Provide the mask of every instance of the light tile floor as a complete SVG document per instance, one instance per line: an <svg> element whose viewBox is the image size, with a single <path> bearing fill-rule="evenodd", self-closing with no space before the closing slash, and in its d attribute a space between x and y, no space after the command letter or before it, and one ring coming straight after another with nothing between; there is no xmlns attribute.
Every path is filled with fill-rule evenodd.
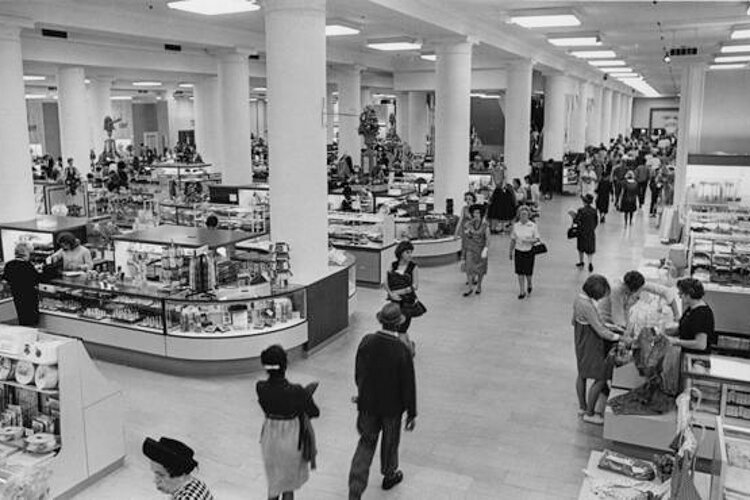
<svg viewBox="0 0 750 500"><path fill-rule="evenodd" d="M517 300L517 285L508 256L508 236L492 236L489 272L482 295L462 298L464 279L456 265L420 269L420 296L430 312L413 322L412 335L417 345L419 415L416 432L402 435L401 464L406 480L389 493L381 491L377 454L365 499L546 499L575 499L590 450L602 448L601 428L577 420L574 388L575 364L570 323L572 302L587 274L573 267L577 259L574 242L564 237L570 219L565 212L578 204L573 196L544 202L540 230L551 252L537 259L533 297L523 301ZM219 500L265 499L265 483L258 439L263 417L257 404L254 387L262 374L208 378L176 377L100 362L101 372L121 386L125 393L127 464L75 497L84 500L163 499L154 489L148 465L139 452L143 437L167 435L185 440L195 448L201 466L199 475L209 483ZM296 498L316 500L346 499L347 469L356 444L353 371L355 353L360 338L377 327L374 314L383 302L383 292L360 287L357 308L348 332L323 350L290 366L289 378L296 382L321 381L316 397L323 416L315 422L319 449L318 468ZM615 212L599 230L595 269L613 280L637 265L651 221L639 213L633 229L624 230L621 218Z"/></svg>

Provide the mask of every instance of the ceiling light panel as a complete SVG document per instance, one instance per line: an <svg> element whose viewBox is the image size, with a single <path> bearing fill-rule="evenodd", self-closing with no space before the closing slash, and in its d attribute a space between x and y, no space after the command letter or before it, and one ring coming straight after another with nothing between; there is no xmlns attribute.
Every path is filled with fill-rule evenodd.
<svg viewBox="0 0 750 500"><path fill-rule="evenodd" d="M327 36L333 37L342 36L350 36L359 34L360 30L352 27L341 24L336 23L327 25L325 31Z"/></svg>
<svg viewBox="0 0 750 500"><path fill-rule="evenodd" d="M736 56L720 56L715 58L714 63L731 63L746 62L750 61L750 55L738 55Z"/></svg>
<svg viewBox="0 0 750 500"><path fill-rule="evenodd" d="M112 96L110 99L113 101L125 101L132 100L132 96Z"/></svg>
<svg viewBox="0 0 750 500"><path fill-rule="evenodd" d="M601 42L598 36L571 36L565 37L558 36L554 37L549 37L548 42L555 46L566 47L577 47L596 46L600 46Z"/></svg>
<svg viewBox="0 0 750 500"><path fill-rule="evenodd" d="M711 65L710 64L709 69L713 70L736 69L740 69L745 68L748 66L746 64L740 63L733 63L731 64L717 64Z"/></svg>
<svg viewBox="0 0 750 500"><path fill-rule="evenodd" d="M721 53L737 53L750 52L750 44L743 44L741 45L725 45L721 47Z"/></svg>
<svg viewBox="0 0 750 500"><path fill-rule="evenodd" d="M630 78L632 79L622 79L621 81L632 88L642 93L646 97L661 97L661 94L652 87L644 80L640 78L636 79Z"/></svg>
<svg viewBox="0 0 750 500"><path fill-rule="evenodd" d="M180 88L185 88L189 89L194 88L194 84L192 83L181 83L177 86Z"/></svg>
<svg viewBox="0 0 750 500"><path fill-rule="evenodd" d="M133 86L138 87L157 87L162 85L162 82L154 81L137 81L132 83Z"/></svg>
<svg viewBox="0 0 750 500"><path fill-rule="evenodd" d="M588 63L594 66L609 67L620 66L624 66L626 65L625 61L621 60L592 60Z"/></svg>
<svg viewBox="0 0 750 500"><path fill-rule="evenodd" d="M265 87L256 87L251 89L253 90L251 91L258 92L266 92L267 90L267 88Z"/></svg>
<svg viewBox="0 0 750 500"><path fill-rule="evenodd" d="M750 39L750 28L743 28L741 29L737 29L733 31L731 35L731 39L735 40L740 39Z"/></svg>
<svg viewBox="0 0 750 500"><path fill-rule="evenodd" d="M554 14L552 15L522 15L510 17L510 23L516 24L525 28L533 29L537 28L566 27L580 26L581 24L580 20L573 14Z"/></svg>
<svg viewBox="0 0 750 500"><path fill-rule="evenodd" d="M46 77L41 75L23 75L23 80L26 81L42 81L46 80Z"/></svg>
<svg viewBox="0 0 750 500"><path fill-rule="evenodd" d="M252 1L242 0L181 0L177 1L168 2L167 6L172 9L179 10L191 13L211 16L216 15L234 14L239 13L257 11L261 7Z"/></svg>
<svg viewBox="0 0 750 500"><path fill-rule="evenodd" d="M596 68L606 73L627 73L632 72L632 69L628 67L614 67L608 68L600 67Z"/></svg>
<svg viewBox="0 0 750 500"><path fill-rule="evenodd" d="M436 54L420 54L420 58L427 61L435 62L437 59L437 58Z"/></svg>
<svg viewBox="0 0 750 500"><path fill-rule="evenodd" d="M572 51L570 54L576 57L587 59L611 59L617 57L614 51L610 50L593 50L591 51Z"/></svg>
<svg viewBox="0 0 750 500"><path fill-rule="evenodd" d="M422 46L421 43L412 39L404 38L394 39L371 40L366 43L368 47L375 50L386 51L403 51L420 50Z"/></svg>

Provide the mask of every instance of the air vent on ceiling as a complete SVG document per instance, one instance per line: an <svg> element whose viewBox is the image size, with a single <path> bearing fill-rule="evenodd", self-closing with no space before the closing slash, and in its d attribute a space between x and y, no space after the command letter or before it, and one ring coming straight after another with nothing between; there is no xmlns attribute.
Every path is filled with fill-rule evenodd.
<svg viewBox="0 0 750 500"><path fill-rule="evenodd" d="M166 51L170 51L181 52L182 48L181 45L177 44L165 44L164 47Z"/></svg>
<svg viewBox="0 0 750 500"><path fill-rule="evenodd" d="M697 47L686 47L682 46L684 47L672 48L669 49L669 55L674 57L685 56L693 56L697 55L698 51Z"/></svg>
<svg viewBox="0 0 750 500"><path fill-rule="evenodd" d="M44 28L41 30L42 36L49 37L65 39L69 38L68 37L68 33L65 31L49 29L44 29Z"/></svg>
<svg viewBox="0 0 750 500"><path fill-rule="evenodd" d="M148 94L149 92L148 90L144 90L141 89L137 90L137 93L140 94Z"/></svg>
<svg viewBox="0 0 750 500"><path fill-rule="evenodd" d="M260 58L260 54L258 53L253 53L248 56L248 58L251 60L259 60Z"/></svg>

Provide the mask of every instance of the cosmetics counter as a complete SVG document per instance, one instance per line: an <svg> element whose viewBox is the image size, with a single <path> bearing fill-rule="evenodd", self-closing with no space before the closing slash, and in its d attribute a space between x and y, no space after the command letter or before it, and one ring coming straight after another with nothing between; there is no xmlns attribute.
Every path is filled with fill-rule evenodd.
<svg viewBox="0 0 750 500"><path fill-rule="evenodd" d="M27 221L0 223L0 241L2 252L1 257L5 260L13 259L16 245L21 242L26 242L32 246L31 260L35 263L42 262L58 248L57 239L61 232L70 232L83 243L87 243L87 226L89 221L85 218L56 216L48 215L37 215L35 219Z"/></svg>
<svg viewBox="0 0 750 500"><path fill-rule="evenodd" d="M442 265L459 261L461 249L461 238L456 235L456 226L458 222L458 217L441 214L433 214L423 210L413 211L414 216L396 216L394 220L395 224L395 234L397 241L410 240L414 247L413 257L419 266L424 266Z"/></svg>
<svg viewBox="0 0 750 500"><path fill-rule="evenodd" d="M304 286L289 283L288 247L282 243L257 243L246 245L254 236L245 232L169 226L161 227L114 237L114 273L68 273L41 286L41 326L49 332L83 339L93 354L104 359L172 373L208 374L252 371L258 368L257 359L264 348L277 342L287 349L313 349L348 326L350 305L356 292L350 284L354 279L354 259L349 255L338 265L330 266L328 274L318 281Z"/></svg>
<svg viewBox="0 0 750 500"><path fill-rule="evenodd" d="M328 212L328 229L329 243L334 247L352 254L356 260L356 279L358 284L374 286L379 286L384 283L388 267L393 260L396 243L394 234L395 224L392 216L380 213L376 214L343 212Z"/></svg>

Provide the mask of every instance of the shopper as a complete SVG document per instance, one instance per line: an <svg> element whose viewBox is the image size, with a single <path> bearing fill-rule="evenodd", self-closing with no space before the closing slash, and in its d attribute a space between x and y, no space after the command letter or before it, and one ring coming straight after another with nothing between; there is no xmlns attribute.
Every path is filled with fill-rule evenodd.
<svg viewBox="0 0 750 500"><path fill-rule="evenodd" d="M356 400L358 410L357 427L360 437L351 465L349 477L349 500L359 500L367 486L370 468L380 435L382 488L388 490L401 482L404 476L398 468L398 449L400 441L400 429L403 412L407 414L405 430L412 431L415 427L417 413L416 406L416 384L412 356L407 347L397 338L397 327L406 320L397 304L387 303L376 316L382 327L377 333L365 335L360 344L356 355L355 377L358 393Z"/></svg>
<svg viewBox="0 0 750 500"><path fill-rule="evenodd" d="M592 194L587 194L581 197L583 206L576 211L568 212L573 218L574 224L578 226L577 243L577 247L579 258L575 267L584 268L584 254L588 260L588 268L589 272L593 272L593 256L596 250L596 235L595 231L598 224L598 217L596 209L592 208L593 198Z"/></svg>
<svg viewBox="0 0 750 500"><path fill-rule="evenodd" d="M217 216L212 214L206 217L205 222L205 227L208 229L217 229L219 221Z"/></svg>
<svg viewBox="0 0 750 500"><path fill-rule="evenodd" d="M582 288L582 292L576 298L573 305L573 323L575 339L575 346L578 374L576 382L576 389L579 405L578 415L586 422L601 425L604 421L602 413L595 410L603 406L599 401L600 397L605 398L609 393L608 381L612 375L612 365L608 363L606 359L612 342L619 341L620 336L604 326L597 308L597 302L609 294L610 288L606 278L600 275L594 274L587 278ZM588 379L594 380L587 394L586 389Z"/></svg>
<svg viewBox="0 0 750 500"><path fill-rule="evenodd" d="M623 212L625 225L626 227L632 225L633 215L637 208L637 202L640 188L636 180L635 174L630 170L626 175L621 190L620 198L618 202L619 209Z"/></svg>
<svg viewBox="0 0 750 500"><path fill-rule="evenodd" d="M471 218L470 209L477 202L476 195L472 192L469 191L464 194L464 205L461 210L455 233L457 236L462 237L463 231L463 224Z"/></svg>
<svg viewBox="0 0 750 500"><path fill-rule="evenodd" d="M506 230L508 225L515 217L516 208L515 193L511 184L507 184L500 186L496 186L491 198L488 215L490 223L490 229L493 234L498 234Z"/></svg>
<svg viewBox="0 0 750 500"><path fill-rule="evenodd" d="M93 263L90 251L84 246L80 242L71 232L63 232L58 237L57 242L60 249L53 253L49 258L51 262L57 262L62 260L62 266L64 271L86 271L92 268Z"/></svg>
<svg viewBox="0 0 750 500"><path fill-rule="evenodd" d="M40 280L40 276L33 264L29 261L31 253L31 245L23 242L16 245L15 250L15 259L11 260L5 264L2 277L9 285L13 299L19 325L33 327L38 325L39 319L39 292L38 287Z"/></svg>
<svg viewBox="0 0 750 500"><path fill-rule="evenodd" d="M678 294L682 302L683 312L677 327L668 329L667 333L672 344L681 347L684 352L703 354L708 353L712 346L716 345L717 339L714 316L712 309L704 300L705 291L701 282L694 278L683 278L677 281Z"/></svg>
<svg viewBox="0 0 750 500"><path fill-rule="evenodd" d="M165 437L160 438L159 441L147 437L144 441L142 447L142 452L151 462L151 469L154 474L157 490L170 496L171 500L214 500L213 496L204 482L191 475L198 465L194 458L194 451L182 442Z"/></svg>
<svg viewBox="0 0 750 500"><path fill-rule="evenodd" d="M554 189L553 186L555 177L554 172L555 168L553 159L549 159L542 165L541 174L540 188L543 199L548 200L552 199Z"/></svg>
<svg viewBox="0 0 750 500"><path fill-rule="evenodd" d="M614 190L614 197L616 202L619 201L621 192L625 178L626 174L628 170L623 160L618 160L612 170L612 183Z"/></svg>
<svg viewBox="0 0 750 500"><path fill-rule="evenodd" d="M514 194L515 200L515 206L517 207L524 204L526 201L526 193L523 187L520 179L514 178L512 182L512 186Z"/></svg>
<svg viewBox="0 0 750 500"><path fill-rule="evenodd" d="M650 172L648 165L646 163L645 158L640 158L637 166L635 170L635 177L638 187L638 202L639 208L642 208L645 203L646 190L649 182Z"/></svg>
<svg viewBox="0 0 750 500"><path fill-rule="evenodd" d="M531 175L526 175L524 179L525 205L532 207L538 207L540 198L540 191L539 186L534 180Z"/></svg>
<svg viewBox="0 0 750 500"><path fill-rule="evenodd" d="M601 223L606 223L606 216L608 213L610 204L610 200L612 196L612 186L611 177L606 171L602 177L596 188L596 207L599 214Z"/></svg>
<svg viewBox="0 0 750 500"><path fill-rule="evenodd" d="M533 251L533 245L541 241L537 225L530 220L531 210L525 206L521 206L518 211L518 220L513 226L510 242L510 260L515 262L515 273L517 276L519 287L519 293L518 298L523 299L533 291L532 280L535 259L535 255Z"/></svg>
<svg viewBox="0 0 750 500"><path fill-rule="evenodd" d="M650 199L650 207L649 211L650 217L656 217L657 213L657 206L664 183L664 176L661 166L652 171L649 186L651 196Z"/></svg>
<svg viewBox="0 0 750 500"><path fill-rule="evenodd" d="M318 417L320 412L314 401L312 395L318 384L314 383L307 387L291 383L285 377L287 365L287 354L280 345L273 345L261 352L261 362L268 375L268 379L257 382L256 389L259 403L266 417L261 432L261 446L268 486L268 500L290 500L294 498L294 492L307 482L309 476L310 460L314 463L314 451L307 451L301 444L310 418Z"/></svg>
<svg viewBox="0 0 750 500"><path fill-rule="evenodd" d="M592 195L592 200L596 192L596 188L597 176L592 165L581 162L579 165L579 191L581 196Z"/></svg>
<svg viewBox="0 0 750 500"><path fill-rule="evenodd" d="M398 326L399 337L414 354L414 343L409 339L408 329L415 314L422 315L415 309L419 307L416 291L419 285L418 268L412 257L414 248L413 244L409 241L400 241L395 250L396 260L391 264L391 268L388 272L385 287L389 301L399 304L402 313L405 317L405 321Z"/></svg>
<svg viewBox="0 0 750 500"><path fill-rule="evenodd" d="M487 271L487 267L490 235L488 224L482 215L484 211L483 206L477 204L471 207L470 212L472 217L464 225L462 246L464 250L464 260L462 264L467 277L468 289L462 294L466 297L473 293L481 294L483 278Z"/></svg>
<svg viewBox="0 0 750 500"><path fill-rule="evenodd" d="M647 283L643 274L637 271L627 271L621 281L614 286L610 294L602 300L598 307L603 320L608 323L624 327L628 326L630 308L636 304L643 293L649 293L658 296L668 304L672 311L674 320L678 320L680 315L679 308L673 289L656 283L649 282Z"/></svg>

